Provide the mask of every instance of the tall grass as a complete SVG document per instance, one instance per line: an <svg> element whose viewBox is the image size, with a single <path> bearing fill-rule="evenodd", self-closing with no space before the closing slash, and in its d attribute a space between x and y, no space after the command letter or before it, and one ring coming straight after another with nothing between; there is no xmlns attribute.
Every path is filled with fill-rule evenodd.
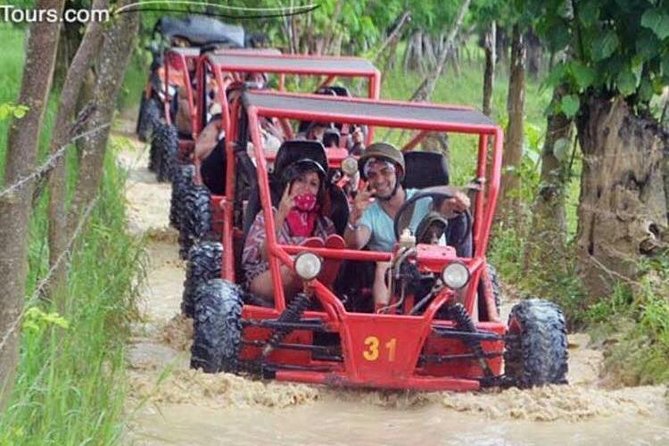
<svg viewBox="0 0 669 446"><path fill-rule="evenodd" d="M113 155L108 154L101 193L71 260L68 287L65 298L67 310L63 315L56 314L52 308L31 300L23 326L19 374L12 402L0 421L0 444L113 444L121 432L125 385L124 346L128 333L128 322L136 315L134 283L142 264L140 243L125 234L125 202L120 192L124 190L125 178L114 164ZM44 252L43 239L33 236L31 244L31 265L40 264L39 254ZM35 220L43 219L44 215L36 215Z"/></svg>
<svg viewBox="0 0 669 446"><path fill-rule="evenodd" d="M48 264L46 195L42 195L35 205L30 226L28 295L21 333L20 360L16 385L9 406L0 416L0 445L35 445L112 444L117 442L123 426L123 408L125 389L124 345L128 335L128 323L136 314L134 302L138 273L142 271L141 244L125 234L125 175L115 166L113 153L107 153L100 195L68 261L69 269L68 286L62 297L67 304L64 314L57 314L54 306L37 299L34 291L38 282L47 274ZM15 101L19 89L23 54L23 34L21 30L0 25L0 36L5 44L2 59L0 102ZM40 141L41 151L46 151L58 93L52 92ZM0 121L0 167L5 164L7 121Z"/></svg>

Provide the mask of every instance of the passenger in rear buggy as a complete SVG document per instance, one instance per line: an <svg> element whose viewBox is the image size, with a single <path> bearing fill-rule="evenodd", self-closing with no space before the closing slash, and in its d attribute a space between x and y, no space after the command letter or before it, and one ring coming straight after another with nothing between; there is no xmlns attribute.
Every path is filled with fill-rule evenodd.
<svg viewBox="0 0 669 446"><path fill-rule="evenodd" d="M225 138L220 105L214 101L211 108L213 115L207 125L203 128L195 142L195 148L192 156L194 161L199 161L201 165L200 172L203 182L212 194L219 195L225 194L225 171L226 165ZM276 152L283 139L283 135L279 127L269 119L263 117L260 121L260 131L266 153ZM247 84L257 88L262 88L267 80L267 76L263 73L250 73L245 76ZM242 90L234 90L227 99L231 101ZM252 145L249 149L252 160L254 156Z"/></svg>
<svg viewBox="0 0 669 446"><path fill-rule="evenodd" d="M331 239L342 238L335 234L335 227L332 220L326 216L330 210L329 198L326 189L326 171L321 164L311 159L303 158L291 164L283 171L282 181L285 186L278 208L273 208L275 228L278 243L292 245L304 244L310 246L327 246ZM275 291L268 262L268 254L266 244L266 223L265 216L261 210L256 216L247 236L242 255L242 263L248 290L264 304L269 305L273 303ZM292 298L302 287L302 281L286 266L282 264L280 271L286 299Z"/></svg>

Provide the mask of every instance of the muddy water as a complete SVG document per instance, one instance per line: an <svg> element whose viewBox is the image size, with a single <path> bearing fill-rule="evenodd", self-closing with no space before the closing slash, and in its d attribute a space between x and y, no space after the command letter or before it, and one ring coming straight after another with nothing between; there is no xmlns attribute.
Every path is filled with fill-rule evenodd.
<svg viewBox="0 0 669 446"><path fill-rule="evenodd" d="M130 380L128 411L130 422L124 437L124 444L147 445L205 445L234 444L238 446L262 444L317 445L323 444L390 445L423 444L452 445L540 445L565 444L601 445L625 444L644 445L669 444L669 418L667 389L663 387L606 389L598 376L602 355L588 347L588 336L580 334L570 336L570 385L525 391L513 389L472 394L356 391L252 380L227 374L208 375L188 369L191 322L178 316L185 267L177 255L176 233L167 227L170 190L168 185L158 184L146 168L146 149L129 141L128 147L119 157L120 163L129 169L128 198L130 231L149 237L148 253L151 260L143 302L144 322L135 326L135 335L129 348L128 373Z"/></svg>

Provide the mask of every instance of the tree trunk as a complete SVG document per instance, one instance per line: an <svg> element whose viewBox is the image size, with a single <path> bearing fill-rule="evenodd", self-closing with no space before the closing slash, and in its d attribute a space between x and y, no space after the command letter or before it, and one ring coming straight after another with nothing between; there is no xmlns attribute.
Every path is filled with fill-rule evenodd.
<svg viewBox="0 0 669 446"><path fill-rule="evenodd" d="M442 72L446 61L453 46L453 44L462 24L465 15L468 9L471 0L463 0L455 22L449 34L443 50L439 56L435 70L425 77L423 81L419 86L412 96L410 100L421 101L427 101L430 99L436 85L436 83Z"/></svg>
<svg viewBox="0 0 669 446"><path fill-rule="evenodd" d="M531 230L527 239L525 262L526 269L532 265L553 265L547 273L552 275L557 272L566 273L564 260L566 256L566 237L567 233L565 204L569 154L566 148L571 146L573 124L571 119L567 118L563 113L548 115L547 122L547 133L542 150L541 161L540 186L536 199L533 206ZM558 103L567 92L565 84L555 88L553 95L553 103Z"/></svg>
<svg viewBox="0 0 669 446"><path fill-rule="evenodd" d="M496 44L496 22L492 21L489 31L485 33L485 41L484 45L485 59L484 82L483 89L483 99L482 110L485 115L491 116L492 112L492 100L495 74Z"/></svg>
<svg viewBox="0 0 669 446"><path fill-rule="evenodd" d="M131 54L128 48L132 48L132 43L137 33L138 25L138 13L127 13L116 16L116 21L104 33L104 40L100 54L94 97L94 110L87 127L87 131L98 130L82 139L82 150L80 158L80 171L71 210L68 216L68 237L72 235L82 214L97 194L102 176L103 166L110 126L114 113L117 96L120 90L121 82ZM130 3L133 0L127 0L119 5Z"/></svg>
<svg viewBox="0 0 669 446"><path fill-rule="evenodd" d="M31 180L21 186L0 196L0 244L2 251L0 258L0 275L3 279L3 285L0 289L0 412L4 409L13 388L19 357L18 351L19 341L20 317L23 309L27 268L28 229L31 212L31 200L34 184ZM20 94L17 102L30 108L22 119L14 119L9 128L5 172L5 185L10 188L23 178L32 173L36 163L39 137L52 79L58 42L60 24L45 22L34 22L29 36ZM65 0L42 0L37 2L36 8L57 10L60 17Z"/></svg>
<svg viewBox="0 0 669 446"><path fill-rule="evenodd" d="M414 32L410 38L405 51L404 63L405 71L409 70L422 72L424 67L422 39L422 30L418 30Z"/></svg>
<svg viewBox="0 0 669 446"><path fill-rule="evenodd" d="M501 188L501 201L498 212L502 219L507 220L512 216L516 217L520 211L520 200L518 196L520 185L519 171L522 159L523 139L523 125L525 82L525 47L522 34L517 24L513 30L511 65L507 103L507 108L509 119L505 135L503 156Z"/></svg>
<svg viewBox="0 0 669 446"><path fill-rule="evenodd" d="M506 67L509 65L509 40L507 30L503 28L498 27L497 30L496 50L497 58L496 63L500 64L501 66Z"/></svg>
<svg viewBox="0 0 669 446"><path fill-rule="evenodd" d="M50 149L51 154L55 154L69 142L72 121L76 113L78 96L87 73L100 47L102 35L102 24L94 21L89 23L81 44L68 69L60 96L58 111L52 134ZM65 188L66 179L65 156L61 156L56 162L54 167L49 176L50 193L49 200L49 264L53 271L52 279L49 285L48 294L53 300L58 296L57 291L66 283L67 265L61 258L67 249L66 193ZM102 9L108 7L108 0L95 0L92 9ZM64 313L62 302L58 302L59 312Z"/></svg>
<svg viewBox="0 0 669 446"><path fill-rule="evenodd" d="M534 80L538 79L541 66L542 51L541 42L535 33L531 29L525 34L527 50L527 69L529 77Z"/></svg>
<svg viewBox="0 0 669 446"><path fill-rule="evenodd" d="M640 258L658 251L667 222L667 204L663 178L664 153L669 149L669 135L652 119L635 116L623 99L610 100L599 98L591 98L582 108L582 113L577 121L579 141L583 152L583 163L580 198L578 211L579 221L577 237L578 263L579 271L591 300L602 298L610 293L616 281L636 278Z"/></svg>
<svg viewBox="0 0 669 446"><path fill-rule="evenodd" d="M378 63L380 57L384 52L387 47L389 49L386 61L382 73L387 72L393 68L395 64L397 46L405 24L409 21L411 16L409 11L405 11L401 16L396 19L392 30L376 52L372 59L374 63Z"/></svg>
<svg viewBox="0 0 669 446"><path fill-rule="evenodd" d="M60 31L60 35L53 82L54 87L60 87L63 83L67 73L70 64L81 42L82 23L78 22L64 22Z"/></svg>
<svg viewBox="0 0 669 446"><path fill-rule="evenodd" d="M424 64L429 71L434 68L437 62L437 57L436 57L432 39L429 34L425 33L422 37L422 44L424 59Z"/></svg>

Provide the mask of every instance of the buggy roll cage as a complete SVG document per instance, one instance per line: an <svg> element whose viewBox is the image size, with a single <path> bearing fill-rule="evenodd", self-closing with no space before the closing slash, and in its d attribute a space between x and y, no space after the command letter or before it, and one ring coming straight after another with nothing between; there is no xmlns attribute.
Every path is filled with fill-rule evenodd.
<svg viewBox="0 0 669 446"><path fill-rule="evenodd" d="M371 127L378 126L418 130L417 135L402 149L409 150L428 132L446 132L479 135L476 180L481 187L473 212L474 221L473 234L474 252L472 258L462 258L472 278L466 292L464 306L471 315L476 304L476 286L486 263L485 255L499 190L503 139L503 130L479 111L463 107L351 98L333 98L327 96L254 91L244 91L240 100L232 102L232 115L246 114L250 136L254 146L261 203L265 216L273 216L267 163L259 130L259 117L302 120L354 122ZM363 251L350 249L332 250L320 248L308 248L278 244L273 217L266 217L267 246L275 293L275 309L280 312L286 308L285 296L280 281L280 263L293 268L292 255L306 250L325 258L378 261L390 261L393 253ZM235 142L240 137L239 118L231 122L229 137L226 142L227 166L225 199L221 202L224 218L222 241L224 246L233 246L233 208L235 197ZM345 310L340 300L323 284L314 279L313 287L331 321L336 321ZM222 277L235 283L234 256L226 255L223 262ZM432 319L447 297L443 295L432 302L424 316ZM492 170L487 172L488 146L492 147Z"/></svg>
<svg viewBox="0 0 669 446"><path fill-rule="evenodd" d="M199 82L206 81L206 71L212 72L218 85L216 90L217 98L222 107L223 127L227 136L230 130L230 110L227 98L227 90L235 83L240 83L242 73L267 73L279 75L279 91L283 91L285 87L285 75L320 76L324 78L318 88L329 85L338 77L352 78L357 77L368 79L368 97L378 99L380 92L380 71L370 62L365 59L356 57L343 57L272 54L265 52L235 51L221 50L203 56L199 61L196 75ZM203 106L193 123L193 129L201 130L204 126L206 117ZM206 98L202 97L198 99L204 102ZM230 72L233 76L224 76Z"/></svg>
<svg viewBox="0 0 669 446"><path fill-rule="evenodd" d="M221 48L204 46L202 47L176 47L168 49L165 54L165 71L164 94L167 99L164 104L165 110L165 114L168 124L172 124L171 119L169 102L172 100L168 93L170 76L174 70L170 70L171 65L177 67L174 77L181 78L184 85L193 85L193 77L197 77L197 70L198 60L202 55L207 53L218 54L263 54L274 55L281 54L280 50L271 48L253 49L255 48ZM197 121L198 112L196 108L195 95L192 88L187 89L191 123L194 137L196 137L200 129L195 132ZM188 63L192 60L195 65L195 72L191 73L188 69Z"/></svg>
<svg viewBox="0 0 669 446"><path fill-rule="evenodd" d="M196 46L201 46L214 43L233 45L240 48L245 47L245 32L243 27L224 23L211 17L190 15L184 18L164 17L160 18L154 26L153 35L159 34L169 40L178 37L188 40L191 45Z"/></svg>

